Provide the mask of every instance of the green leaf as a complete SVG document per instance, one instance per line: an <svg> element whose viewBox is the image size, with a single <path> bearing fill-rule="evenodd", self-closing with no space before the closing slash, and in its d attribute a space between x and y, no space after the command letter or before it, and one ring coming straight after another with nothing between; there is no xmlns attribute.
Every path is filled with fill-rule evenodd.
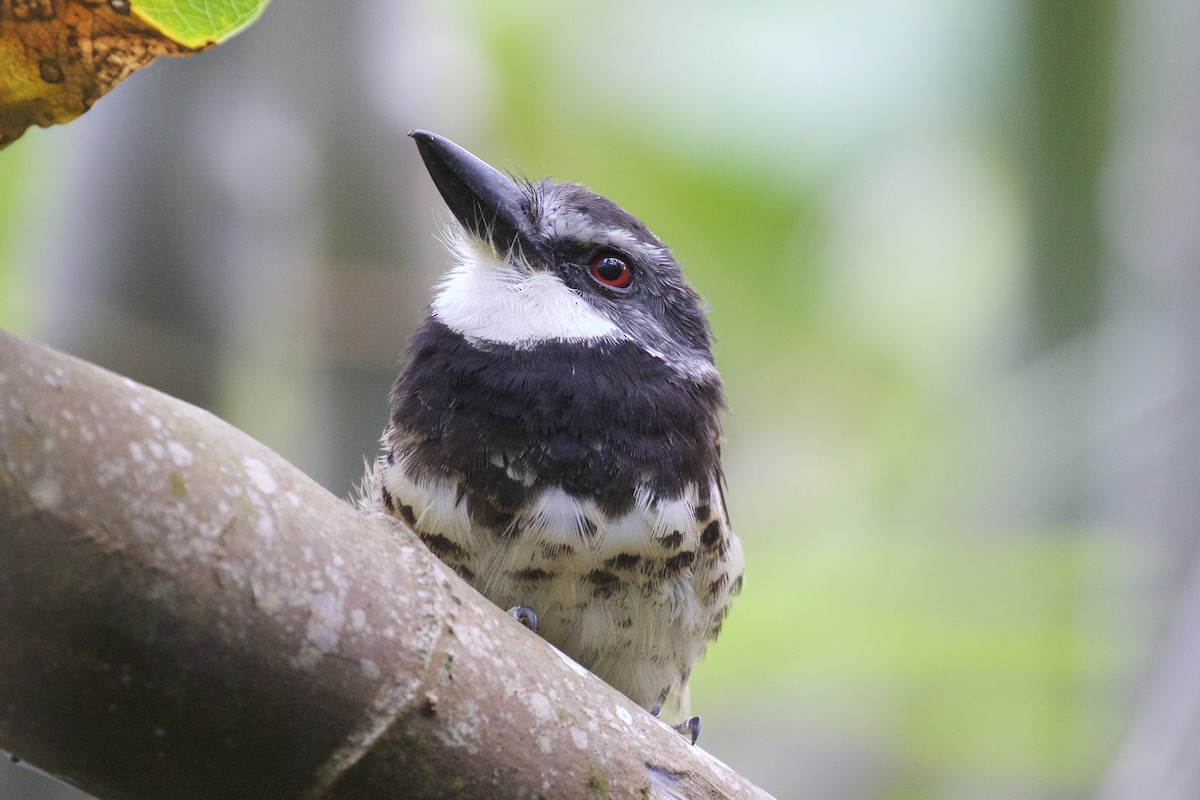
<svg viewBox="0 0 1200 800"><path fill-rule="evenodd" d="M132 12L175 41L192 48L199 48L222 41L234 35L253 22L261 15L269 0L208 0L204 2L189 2L185 0L138 0L132 3Z"/></svg>

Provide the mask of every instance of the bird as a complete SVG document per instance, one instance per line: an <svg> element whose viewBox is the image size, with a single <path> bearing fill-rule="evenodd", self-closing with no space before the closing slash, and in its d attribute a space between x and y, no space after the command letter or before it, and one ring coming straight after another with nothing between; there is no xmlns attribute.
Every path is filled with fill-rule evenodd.
<svg viewBox="0 0 1200 800"><path fill-rule="evenodd" d="M577 183L510 177L441 135L415 129L409 135L455 221L443 235L451 261L434 292L429 314L410 338L407 362L393 385L379 456L363 481L364 505L396 518L472 587L656 717L665 709L686 717L674 726L696 743L700 717L687 717L690 670L718 634L743 581L743 550L730 526L721 461L723 388L712 354L713 337L704 305L669 250L644 223L608 199Z"/></svg>

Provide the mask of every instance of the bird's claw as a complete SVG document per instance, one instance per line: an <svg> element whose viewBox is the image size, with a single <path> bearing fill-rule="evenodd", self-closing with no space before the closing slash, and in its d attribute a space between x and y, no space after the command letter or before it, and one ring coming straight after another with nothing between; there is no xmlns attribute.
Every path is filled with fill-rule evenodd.
<svg viewBox="0 0 1200 800"><path fill-rule="evenodd" d="M691 744L695 744L699 736L701 725L701 718L698 716L691 716L680 722L671 726L673 730L690 739ZM661 704L656 704L650 709L650 713L657 718L661 715Z"/></svg>
<svg viewBox="0 0 1200 800"><path fill-rule="evenodd" d="M521 605L509 609L507 613L535 633L537 632L537 615L535 611L532 607Z"/></svg>
<svg viewBox="0 0 1200 800"><path fill-rule="evenodd" d="M698 716L691 716L673 726L673 729L686 737L690 737L690 743L694 746L699 736L701 725L701 718Z"/></svg>

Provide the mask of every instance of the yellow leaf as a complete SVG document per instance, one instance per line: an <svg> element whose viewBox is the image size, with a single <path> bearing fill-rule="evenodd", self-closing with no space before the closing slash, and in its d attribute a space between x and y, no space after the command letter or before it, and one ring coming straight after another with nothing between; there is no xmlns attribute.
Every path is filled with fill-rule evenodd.
<svg viewBox="0 0 1200 800"><path fill-rule="evenodd" d="M12 142L32 125L46 126L66 122L85 112L100 97L120 81L160 55L186 55L204 48L193 48L172 40L131 11L130 1L84 2L77 0L0 0L0 148Z"/></svg>

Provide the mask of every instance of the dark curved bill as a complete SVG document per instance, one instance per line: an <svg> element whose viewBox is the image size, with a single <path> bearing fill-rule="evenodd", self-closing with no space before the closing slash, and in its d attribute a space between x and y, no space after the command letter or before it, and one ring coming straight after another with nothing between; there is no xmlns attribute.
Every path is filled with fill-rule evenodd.
<svg viewBox="0 0 1200 800"><path fill-rule="evenodd" d="M527 196L514 181L474 155L445 138L425 130L413 130L409 135L415 140L422 158L433 181L456 219L479 239L490 242L501 254L519 246L536 252L535 235L527 213Z"/></svg>

